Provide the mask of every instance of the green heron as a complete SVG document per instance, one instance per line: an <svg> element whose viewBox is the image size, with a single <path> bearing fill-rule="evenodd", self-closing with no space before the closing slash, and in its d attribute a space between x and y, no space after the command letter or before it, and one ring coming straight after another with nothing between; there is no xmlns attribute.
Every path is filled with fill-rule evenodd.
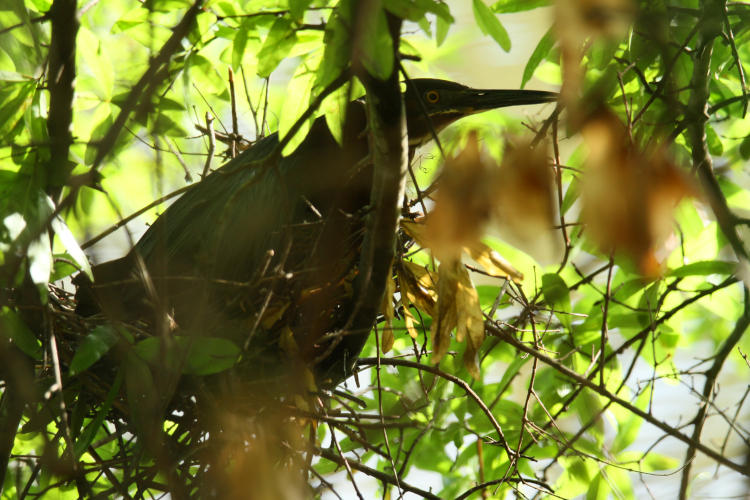
<svg viewBox="0 0 750 500"><path fill-rule="evenodd" d="M217 335L230 339L271 369L283 359L303 360L316 374L326 373L333 384L343 379L347 373L331 374L342 358L354 359L362 348L367 334L350 335L333 345L330 340L334 332L343 327L352 308L352 287L370 194L372 167L368 160L367 122L363 100L356 100L348 104L341 145L332 137L323 118L315 120L307 136L294 153L284 158L277 153L278 134L265 137L195 185L161 214L126 256L93 267L94 284L82 275L77 278L77 312L85 316L100 312L121 320L138 319L197 335ZM415 79L407 82L404 100L411 160L416 148L433 138L434 134L456 120L481 111L509 106L556 101L557 93L528 90L477 90L457 83L435 79Z"/></svg>

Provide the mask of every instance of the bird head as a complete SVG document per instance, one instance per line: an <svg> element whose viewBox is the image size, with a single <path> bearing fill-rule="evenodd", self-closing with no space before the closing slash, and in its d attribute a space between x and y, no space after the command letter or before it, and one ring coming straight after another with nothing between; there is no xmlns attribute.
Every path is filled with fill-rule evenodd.
<svg viewBox="0 0 750 500"><path fill-rule="evenodd" d="M415 147L423 144L433 138L433 134L438 132L453 122L466 116L484 111L503 107L551 102L558 100L558 94L554 92L531 90L522 90L474 89L455 82L437 79L422 78L409 80L405 84L404 101L410 147Z"/></svg>

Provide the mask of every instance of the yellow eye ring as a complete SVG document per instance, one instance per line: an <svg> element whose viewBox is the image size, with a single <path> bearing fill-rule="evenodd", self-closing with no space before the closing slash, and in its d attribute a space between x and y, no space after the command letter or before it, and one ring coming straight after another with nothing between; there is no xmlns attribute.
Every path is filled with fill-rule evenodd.
<svg viewBox="0 0 750 500"><path fill-rule="evenodd" d="M425 97L428 103L434 104L438 102L440 98L440 96L438 92L434 90L429 90L431 91L426 92Z"/></svg>

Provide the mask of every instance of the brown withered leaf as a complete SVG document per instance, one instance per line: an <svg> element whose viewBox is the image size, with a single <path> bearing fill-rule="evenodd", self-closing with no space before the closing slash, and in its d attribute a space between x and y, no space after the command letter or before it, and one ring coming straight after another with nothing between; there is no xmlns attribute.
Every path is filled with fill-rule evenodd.
<svg viewBox="0 0 750 500"><path fill-rule="evenodd" d="M658 277L662 267L657 255L659 248L671 233L673 226L673 210L682 198L697 194L689 180L669 157L665 148L656 148L642 152L631 143L624 126L614 114L602 109L585 122L582 133L589 152L586 164L586 172L582 179L582 218L588 233L604 253L616 252L632 259L640 272L647 277Z"/></svg>
<svg viewBox="0 0 750 500"><path fill-rule="evenodd" d="M415 325L417 321L410 309L411 303L406 295L402 295L401 299L403 307L404 319L406 329L410 336L414 339L418 338L418 333L416 329Z"/></svg>
<svg viewBox="0 0 750 500"><path fill-rule="evenodd" d="M401 261L397 269L402 297L406 297L410 303L415 305L429 315L433 315L434 309L438 294L437 289L437 283L438 279L436 273L432 272L417 264L407 261Z"/></svg>
<svg viewBox="0 0 750 500"><path fill-rule="evenodd" d="M455 328L457 341L466 343L463 360L468 371L474 378L479 379L479 366L478 353L485 336L483 316L480 305L478 294L471 281L468 272L458 259L441 262L438 271L438 300L436 308L437 314L433 318L431 333L432 341L432 361L438 364L447 351L450 344L450 333Z"/></svg>
<svg viewBox="0 0 750 500"><path fill-rule="evenodd" d="M502 277L509 278L516 282L520 282L523 278L523 274L512 266L512 264L504 258L497 252L479 240L475 240L460 248L480 265L490 274L497 277ZM421 247L427 247L428 241L426 234L427 230L426 224L416 221L401 220L401 226L405 232L417 242ZM423 284L429 288L434 282L431 278ZM421 267L409 262L411 270L414 270L414 266ZM422 274L428 272L422 268Z"/></svg>
<svg viewBox="0 0 750 500"><path fill-rule="evenodd" d="M447 352L450 344L450 334L456 326L458 319L456 309L456 296L458 280L457 268L461 266L459 259L453 259L441 263L438 269L438 298L431 328L432 361L437 365Z"/></svg>
<svg viewBox="0 0 750 500"><path fill-rule="evenodd" d="M463 248L468 255L486 270L490 274L494 276L508 278L519 284L523 279L523 274L512 266L506 259L502 257L499 253L480 241L479 241Z"/></svg>
<svg viewBox="0 0 750 500"><path fill-rule="evenodd" d="M418 322L409 308L413 304L428 314L432 315L437 297L437 276L423 267L408 261L400 261L396 267L404 315L405 326L410 336L415 339L419 336L415 326Z"/></svg>
<svg viewBox="0 0 750 500"><path fill-rule="evenodd" d="M498 176L499 180L498 184L495 209L495 217L504 240L543 262L552 261L559 240L557 232L553 230L555 211L553 170L548 158L547 148L543 145L532 148L529 140L522 138L508 138Z"/></svg>
<svg viewBox="0 0 750 500"><path fill-rule="evenodd" d="M490 219L495 196L494 189L497 170L491 162L483 158L476 133L471 133L465 147L457 156L446 160L435 196L435 207L426 217L426 227L424 235L425 245L432 249L435 256L441 261L458 257L463 247L480 239L485 226Z"/></svg>
<svg viewBox="0 0 750 500"><path fill-rule="evenodd" d="M456 340L460 342L466 342L463 358L465 366L474 379L479 379L480 374L478 352L485 338L484 319L481 308L478 294L470 279L469 274L464 266L459 263L456 270L457 274L457 287L455 295L455 304L457 315Z"/></svg>
<svg viewBox="0 0 750 500"><path fill-rule="evenodd" d="M381 312L385 318L385 326L383 329L383 333L381 343L381 349L382 353L388 353L392 348L394 343L393 322L395 314L394 310L393 297L396 290L396 285L393 278L388 278L386 285L386 289L381 306Z"/></svg>

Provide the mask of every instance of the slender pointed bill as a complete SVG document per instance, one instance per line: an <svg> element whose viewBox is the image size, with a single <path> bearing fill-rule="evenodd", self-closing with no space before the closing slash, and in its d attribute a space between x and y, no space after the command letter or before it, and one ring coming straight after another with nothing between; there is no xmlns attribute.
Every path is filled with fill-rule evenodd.
<svg viewBox="0 0 750 500"><path fill-rule="evenodd" d="M498 108L513 106L538 104L557 101L558 97L558 93L553 92L534 90L512 89L502 89L498 90L488 89L481 90L467 89L468 90L458 92L456 96L457 105L455 110L468 114L472 114ZM465 102L468 104L462 106L461 102Z"/></svg>

